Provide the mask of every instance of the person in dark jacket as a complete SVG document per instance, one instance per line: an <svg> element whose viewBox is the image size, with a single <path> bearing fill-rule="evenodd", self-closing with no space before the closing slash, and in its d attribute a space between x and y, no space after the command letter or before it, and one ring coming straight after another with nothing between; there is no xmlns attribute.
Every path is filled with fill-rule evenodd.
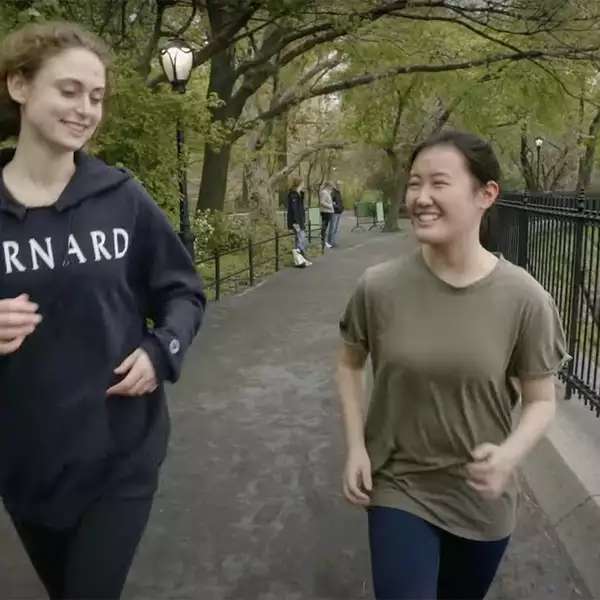
<svg viewBox="0 0 600 600"><path fill-rule="evenodd" d="M162 382L178 380L184 356L201 323L206 300L192 261L161 210L130 174L109 166L82 151L102 120L109 51L97 37L70 23L32 24L10 34L0 47L0 142L18 135L17 147L0 153L0 390L0 497L51 600L82 598L111 600L119 598L138 544L148 520L169 435L169 418Z"/></svg>
<svg viewBox="0 0 600 600"><path fill-rule="evenodd" d="M295 266L302 267L313 265L307 258L306 253L305 215L304 198L304 192L302 188L302 180L298 177L294 177L291 182L291 187L288 193L287 200L287 225L288 229L294 232L294 245L292 252Z"/></svg>
<svg viewBox="0 0 600 600"><path fill-rule="evenodd" d="M337 244L337 236L342 213L343 213L344 209L342 197L340 189L340 182L336 181L333 185L331 192L334 213L331 215L327 232L327 242L330 247L335 247Z"/></svg>

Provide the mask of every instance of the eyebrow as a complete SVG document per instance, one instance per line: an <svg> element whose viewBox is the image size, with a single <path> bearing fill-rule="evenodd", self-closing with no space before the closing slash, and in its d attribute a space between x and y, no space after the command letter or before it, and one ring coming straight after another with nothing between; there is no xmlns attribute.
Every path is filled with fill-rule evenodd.
<svg viewBox="0 0 600 600"><path fill-rule="evenodd" d="M450 178L451 174L447 172L439 171L440 172L435 172L431 174L430 173L430 177L446 177ZM412 178L421 178L421 175L415 173L411 173L410 176Z"/></svg>
<svg viewBox="0 0 600 600"><path fill-rule="evenodd" d="M58 85L59 84L74 84L82 88L83 84L81 81L73 78L62 78L57 80ZM93 89L92 91L99 91L103 92L105 91L105 87L104 86L100 86Z"/></svg>

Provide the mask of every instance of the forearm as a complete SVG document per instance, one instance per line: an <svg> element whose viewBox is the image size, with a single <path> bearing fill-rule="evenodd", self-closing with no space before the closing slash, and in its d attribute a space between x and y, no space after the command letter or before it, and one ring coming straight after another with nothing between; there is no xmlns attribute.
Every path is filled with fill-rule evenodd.
<svg viewBox="0 0 600 600"><path fill-rule="evenodd" d="M364 424L363 399L365 394L364 377L364 366L360 367L352 367L342 362L338 362L337 373L337 381L343 417L346 442L348 450L364 447L365 443L364 434Z"/></svg>
<svg viewBox="0 0 600 600"><path fill-rule="evenodd" d="M179 377L185 355L199 329L203 319L205 303L205 297L199 286L196 293L189 293L165 302L155 317L154 328L148 333L141 346L150 356L160 380L175 382Z"/></svg>
<svg viewBox="0 0 600 600"><path fill-rule="evenodd" d="M512 434L508 437L503 445L510 455L515 464L519 464L538 442L544 434L553 420L556 409L556 402L553 396L551 398L524 403L520 419L517 426Z"/></svg>

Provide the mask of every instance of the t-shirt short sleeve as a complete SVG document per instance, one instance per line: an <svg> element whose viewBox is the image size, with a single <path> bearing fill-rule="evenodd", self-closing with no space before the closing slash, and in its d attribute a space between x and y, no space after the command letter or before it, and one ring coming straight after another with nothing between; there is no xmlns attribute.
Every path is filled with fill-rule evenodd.
<svg viewBox="0 0 600 600"><path fill-rule="evenodd" d="M364 275L359 281L357 286L353 294L348 303L339 323L340 332L343 339L346 344L364 352L368 354L370 349L369 340L366 294L366 283Z"/></svg>
<svg viewBox="0 0 600 600"><path fill-rule="evenodd" d="M530 299L524 312L514 355L514 374L521 378L536 378L555 374L572 358L568 355L564 330L558 310L551 295L544 291L540 295Z"/></svg>

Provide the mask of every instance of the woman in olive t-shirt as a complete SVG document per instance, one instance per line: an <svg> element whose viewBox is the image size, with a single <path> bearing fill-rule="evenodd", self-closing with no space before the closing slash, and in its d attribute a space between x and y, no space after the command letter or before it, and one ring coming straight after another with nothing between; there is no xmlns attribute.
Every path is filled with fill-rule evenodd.
<svg viewBox="0 0 600 600"><path fill-rule="evenodd" d="M481 247L479 233L482 217L499 195L500 167L491 147L473 134L446 131L424 142L413 152L406 195L407 207L420 248L411 255L369 268L361 278L340 322L343 342L337 363L348 449L343 481L344 495L351 503L368 507L372 569L377 599L483 599L492 581L514 527L516 500L515 468L545 432L555 413L554 376L567 359L562 325L552 298L527 272ZM373 365L373 389L365 427L361 407L363 372L369 354ZM521 398L523 406L519 424L512 430L512 408Z"/></svg>

